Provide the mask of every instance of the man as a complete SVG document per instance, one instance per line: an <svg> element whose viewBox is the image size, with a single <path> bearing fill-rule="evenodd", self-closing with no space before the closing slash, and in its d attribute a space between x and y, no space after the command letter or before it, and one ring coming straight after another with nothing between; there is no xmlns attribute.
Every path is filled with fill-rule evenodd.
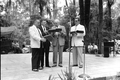
<svg viewBox="0 0 120 80"><path fill-rule="evenodd" d="M90 43L88 46L88 53L92 54L91 53L91 52L93 49L93 45Z"/></svg>
<svg viewBox="0 0 120 80"><path fill-rule="evenodd" d="M72 39L71 44L73 48L73 66L79 66L79 68L82 68L83 66L83 58L82 60L83 47L84 43L83 42L85 34L85 29L83 25L79 24L79 20L77 19L75 19L75 26L71 27ZM78 32L77 33L77 31L78 31ZM83 32L80 32L81 31Z"/></svg>
<svg viewBox="0 0 120 80"><path fill-rule="evenodd" d="M56 28L60 28L63 30L59 32L55 32L53 35L54 38L52 43L53 47L53 66L51 67L56 67L57 65L58 53L59 55L59 61L58 66L61 67L62 67L62 58L63 50L65 42L66 30L64 26L61 26L59 21L58 20L54 21L56 22L55 26Z"/></svg>
<svg viewBox="0 0 120 80"><path fill-rule="evenodd" d="M15 53L22 53L22 49L21 51L19 43L17 40L15 43Z"/></svg>
<svg viewBox="0 0 120 80"><path fill-rule="evenodd" d="M96 56L98 55L98 47L94 42L93 44L93 51Z"/></svg>
<svg viewBox="0 0 120 80"><path fill-rule="evenodd" d="M50 41L46 39L46 42L43 42L43 53L45 53L45 66L50 68L49 63L49 53L50 45ZM47 35L48 33L47 29L46 28L47 24L45 20L42 20L41 24L41 28L40 28L43 36ZM42 58L43 60L44 62L44 57ZM43 64L44 66L44 63Z"/></svg>
<svg viewBox="0 0 120 80"><path fill-rule="evenodd" d="M32 71L33 71L37 72L39 69L40 63L43 64L42 58L43 56L43 54L39 52L42 52L41 43L41 41L44 42L47 40L43 38L40 30L38 27L39 27L40 21L37 17L39 16L34 16L33 15L33 19L35 17L35 18L32 22L32 24L30 23L32 26L31 25L29 29L30 39L30 43L32 51ZM43 67L42 64L41 67Z"/></svg>

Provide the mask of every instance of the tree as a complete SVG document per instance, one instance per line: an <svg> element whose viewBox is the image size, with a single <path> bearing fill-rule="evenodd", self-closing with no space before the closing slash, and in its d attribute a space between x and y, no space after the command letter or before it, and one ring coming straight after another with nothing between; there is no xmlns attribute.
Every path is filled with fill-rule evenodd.
<svg viewBox="0 0 120 80"><path fill-rule="evenodd" d="M85 23L85 18L84 15L85 17L84 13L85 13L84 7L85 9L84 5L84 1L83 0L79 0L79 4L80 14L80 24L84 25Z"/></svg>
<svg viewBox="0 0 120 80"><path fill-rule="evenodd" d="M57 11L58 13L57 4L57 0L53 0L53 19L56 19L57 17Z"/></svg>
<svg viewBox="0 0 120 80"><path fill-rule="evenodd" d="M35 5L39 5L40 15L41 17L43 14L43 8L47 5L47 1L45 0L36 0L34 4Z"/></svg>
<svg viewBox="0 0 120 80"><path fill-rule="evenodd" d="M89 25L89 20L90 12L90 8L91 0L85 0L85 3L84 0L79 0L80 14L80 23L85 26L88 31Z"/></svg>
<svg viewBox="0 0 120 80"><path fill-rule="evenodd" d="M47 5L51 2L48 0L34 0L34 3L32 7L32 14L36 13L34 9L38 9L36 11L40 13L38 14L42 17L44 17L45 14L43 14L47 12L47 15L48 13L51 19L51 11L50 6Z"/></svg>
<svg viewBox="0 0 120 80"><path fill-rule="evenodd" d="M66 5L68 8L68 4L67 0L65 0Z"/></svg>
<svg viewBox="0 0 120 80"><path fill-rule="evenodd" d="M90 12L90 8L91 0L84 0L86 1L82 0L79 0L79 4L80 12L80 23L85 26L86 30L85 42L85 46L86 45L88 41L87 42L89 35L89 26ZM86 47L87 49L87 46Z"/></svg>
<svg viewBox="0 0 120 80"><path fill-rule="evenodd" d="M102 27L103 15L103 1L101 0L99 0L99 26L97 32L98 30L98 47L101 54L102 52L101 50L102 46Z"/></svg>
<svg viewBox="0 0 120 80"><path fill-rule="evenodd" d="M109 19L108 23L107 27L108 25L110 32L112 29L112 25L111 12L111 6L115 3L111 0L107 0L107 4L108 12Z"/></svg>
<svg viewBox="0 0 120 80"><path fill-rule="evenodd" d="M90 8L91 0L85 0L85 26L87 31L89 31L89 23L90 19L89 21L90 15Z"/></svg>

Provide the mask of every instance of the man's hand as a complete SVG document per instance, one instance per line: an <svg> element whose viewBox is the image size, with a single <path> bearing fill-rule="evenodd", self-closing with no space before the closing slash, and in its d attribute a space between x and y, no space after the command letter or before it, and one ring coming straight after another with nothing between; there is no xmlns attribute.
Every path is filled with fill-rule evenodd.
<svg viewBox="0 0 120 80"><path fill-rule="evenodd" d="M76 36L78 34L76 33L72 33L72 36Z"/></svg>
<svg viewBox="0 0 120 80"><path fill-rule="evenodd" d="M45 38L41 38L42 43L43 42L46 42L46 39Z"/></svg>
<svg viewBox="0 0 120 80"><path fill-rule="evenodd" d="M44 33L47 34L48 32L49 31L45 30Z"/></svg>
<svg viewBox="0 0 120 80"><path fill-rule="evenodd" d="M55 32L55 35L58 36L60 34L57 32Z"/></svg>

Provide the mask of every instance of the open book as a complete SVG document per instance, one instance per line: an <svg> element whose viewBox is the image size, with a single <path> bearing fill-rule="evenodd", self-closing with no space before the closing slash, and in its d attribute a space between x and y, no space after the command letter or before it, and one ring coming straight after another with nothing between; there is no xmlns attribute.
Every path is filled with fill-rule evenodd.
<svg viewBox="0 0 120 80"><path fill-rule="evenodd" d="M78 31L72 31L70 32L71 34L76 33L84 33L84 31L76 30Z"/></svg>
<svg viewBox="0 0 120 80"><path fill-rule="evenodd" d="M53 37L50 33L49 35L45 35L44 38L50 41L54 40L53 39Z"/></svg>
<svg viewBox="0 0 120 80"><path fill-rule="evenodd" d="M63 30L60 28L56 28L54 29L49 29L48 32L59 32Z"/></svg>

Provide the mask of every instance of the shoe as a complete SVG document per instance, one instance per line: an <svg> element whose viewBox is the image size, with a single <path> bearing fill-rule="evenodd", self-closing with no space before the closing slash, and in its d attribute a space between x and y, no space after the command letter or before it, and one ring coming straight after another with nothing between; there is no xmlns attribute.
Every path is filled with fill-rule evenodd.
<svg viewBox="0 0 120 80"><path fill-rule="evenodd" d="M82 68L83 66L84 65L80 65L79 68Z"/></svg>
<svg viewBox="0 0 120 80"><path fill-rule="evenodd" d="M72 65L73 67L78 66L77 63L76 65Z"/></svg>
<svg viewBox="0 0 120 80"><path fill-rule="evenodd" d="M45 67L51 68L51 66L47 66Z"/></svg>
<svg viewBox="0 0 120 80"><path fill-rule="evenodd" d="M43 67L39 67L39 70L43 70Z"/></svg>
<svg viewBox="0 0 120 80"><path fill-rule="evenodd" d="M57 66L62 67L64 67L60 64Z"/></svg>
<svg viewBox="0 0 120 80"><path fill-rule="evenodd" d="M31 71L38 72L38 69L34 69Z"/></svg>
<svg viewBox="0 0 120 80"><path fill-rule="evenodd" d="M56 67L57 65L56 64L51 67Z"/></svg>

